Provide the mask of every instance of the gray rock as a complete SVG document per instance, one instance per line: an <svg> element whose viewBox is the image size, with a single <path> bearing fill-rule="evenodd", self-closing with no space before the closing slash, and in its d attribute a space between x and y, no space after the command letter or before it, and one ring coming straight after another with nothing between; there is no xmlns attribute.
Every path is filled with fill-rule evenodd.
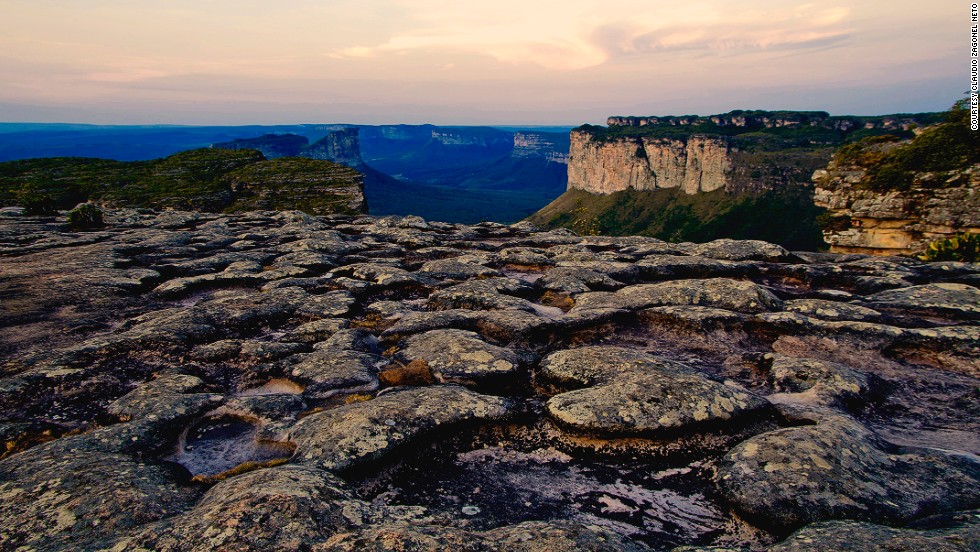
<svg viewBox="0 0 980 552"><path fill-rule="evenodd" d="M441 382L477 386L484 383L498 383L506 379L512 379L519 371L519 359L513 351L489 344L482 340L473 332L457 330L436 330L410 337L397 355L406 363L418 360L426 362L436 379Z"/></svg>
<svg viewBox="0 0 980 552"><path fill-rule="evenodd" d="M107 411L111 414L125 420L148 418L163 423L171 423L198 416L220 404L223 399L222 395L197 391L204 387L204 382L195 376L174 374L162 376L138 386L132 391L109 405Z"/></svg>
<svg viewBox="0 0 980 552"><path fill-rule="evenodd" d="M788 300L785 304L785 310L799 313L826 320L874 321L879 321L882 317L881 313L869 308L842 302L817 299Z"/></svg>
<svg viewBox="0 0 980 552"><path fill-rule="evenodd" d="M424 435L439 431L445 431L464 423L500 420L507 416L510 406L508 400L475 394L460 387L440 386L400 390L384 394L370 401L354 403L310 415L299 421L289 432L288 439L297 444L296 461L334 471L349 469L387 456L399 447Z"/></svg>
<svg viewBox="0 0 980 552"><path fill-rule="evenodd" d="M111 454L85 447L74 448L59 440L0 461L0 546L6 550L28 549L39 550L98 549L119 534L178 512L190 506L198 495L193 489L179 484L179 474L170 467L136 461L127 455Z"/></svg>
<svg viewBox="0 0 980 552"><path fill-rule="evenodd" d="M354 533L339 534L315 548L315 552L379 552L393 550L407 550L434 552L443 550L505 552L575 552L585 550L592 552L631 552L645 550L649 548L610 531L597 527L568 522L552 522L530 521L486 531L471 531L452 527L385 524Z"/></svg>
<svg viewBox="0 0 980 552"><path fill-rule="evenodd" d="M636 310L659 306L680 306L689 305L711 307L746 313L757 313L781 309L783 302L767 290L751 282L719 278L703 280L683 280L651 284L643 284L626 287L611 294L596 293L579 296L576 300L576 307L572 310L592 308L610 308Z"/></svg>
<svg viewBox="0 0 980 552"><path fill-rule="evenodd" d="M284 466L254 471L219 482L207 492L195 506L187 512L148 527L116 543L111 551L148 550L171 552L198 550L266 550L307 551L315 543L324 541L337 531L356 527L362 521L356 515L356 509L348 509L348 502L355 502L343 482L324 471L298 466Z"/></svg>
<svg viewBox="0 0 980 552"><path fill-rule="evenodd" d="M926 550L941 552L968 552L980 549L980 519L975 512L956 515L958 523L953 526L933 529L902 529L862 522L846 521L823 522L810 525L796 532L785 540L770 548L770 552L808 552L818 550L845 550L857 552L876 552L886 550L892 552L919 552Z"/></svg>
<svg viewBox="0 0 980 552"><path fill-rule="evenodd" d="M343 392L366 391L376 389L379 385L377 380L378 368L381 360L378 356L368 353L336 347L326 347L307 354L297 355L291 359L293 363L289 372L291 377L305 386L304 395L309 398L325 398Z"/></svg>
<svg viewBox="0 0 980 552"><path fill-rule="evenodd" d="M728 261L699 256L653 255L644 258L637 263L642 277L648 280L656 280L688 278L743 277L760 272L758 267L753 264Z"/></svg>
<svg viewBox="0 0 980 552"><path fill-rule="evenodd" d="M878 439L863 427L850 420L840 418L811 426L782 429L762 434L747 440L730 451L720 463L716 480L723 495L745 514L762 523L785 528L823 520L846 518L874 521L906 522L929 513L953 511L978 507L980 500L974 491L980 484L980 459L970 455L950 453L934 449L897 449Z"/></svg>
<svg viewBox="0 0 980 552"><path fill-rule="evenodd" d="M303 324L287 332L283 337L283 341L308 344L313 344L327 340L333 335L349 326L349 322L341 318L326 318Z"/></svg>
<svg viewBox="0 0 980 552"><path fill-rule="evenodd" d="M540 375L544 380L588 387L558 394L546 402L549 415L561 424L577 431L616 435L652 435L670 433L689 433L704 427L758 415L769 407L766 401L747 392L709 380L684 365L634 351L610 347L587 347L553 353L544 359Z"/></svg>
<svg viewBox="0 0 980 552"><path fill-rule="evenodd" d="M427 303L430 307L438 310L459 309L481 310L498 309L514 309L535 312L535 306L529 301L510 294L522 292L533 293L533 288L529 284L511 279L494 279L470 281L437 291L430 295Z"/></svg>
<svg viewBox="0 0 980 552"><path fill-rule="evenodd" d="M908 287L879 292L868 297L868 301L872 306L908 310L921 313L948 316L965 320L980 320L980 290L974 287L962 284L941 283Z"/></svg>
<svg viewBox="0 0 980 552"><path fill-rule="evenodd" d="M591 291L614 290L626 285L604 274L589 269L577 268L555 268L545 272L536 282L547 290L560 291L571 294L577 294Z"/></svg>
<svg viewBox="0 0 980 552"><path fill-rule="evenodd" d="M769 363L767 375L771 384L777 392L794 393L803 393L808 392L824 404L835 404L839 402L853 403L871 394L874 383L871 376L841 364L809 358L795 358L777 354L767 354L766 359Z"/></svg>
<svg viewBox="0 0 980 552"><path fill-rule="evenodd" d="M503 275L499 271L482 265L473 263L461 262L456 259L441 259L427 262L419 269L419 272L428 276L441 279L450 279L461 280L479 277L498 277Z"/></svg>
<svg viewBox="0 0 980 552"><path fill-rule="evenodd" d="M779 245L757 240L743 240L720 239L698 245L693 248L695 253L705 257L734 261L752 260L774 262L787 262L794 258L788 251Z"/></svg>

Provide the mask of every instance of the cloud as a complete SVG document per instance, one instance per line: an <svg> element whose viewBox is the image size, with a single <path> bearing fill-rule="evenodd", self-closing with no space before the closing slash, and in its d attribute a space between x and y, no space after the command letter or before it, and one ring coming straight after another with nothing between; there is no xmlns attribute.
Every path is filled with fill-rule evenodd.
<svg viewBox="0 0 980 552"><path fill-rule="evenodd" d="M475 15L428 11L424 5L412 11L416 25L395 32L379 43L342 47L325 52L329 58L354 60L373 59L394 55L423 55L437 51L449 55L476 55L490 57L501 63L534 66L556 71L569 71L599 66L611 60L632 56L689 51L737 53L747 51L819 48L849 40L851 30L843 26L852 11L845 7L808 5L749 10L733 7L712 13L709 9L697 14L654 7L632 13L625 9L583 10L581 6L569 5L562 11L538 13L530 6L524 10L524 19L497 7ZM631 4L623 1L611 0L611 4ZM528 20L538 22L529 26Z"/></svg>

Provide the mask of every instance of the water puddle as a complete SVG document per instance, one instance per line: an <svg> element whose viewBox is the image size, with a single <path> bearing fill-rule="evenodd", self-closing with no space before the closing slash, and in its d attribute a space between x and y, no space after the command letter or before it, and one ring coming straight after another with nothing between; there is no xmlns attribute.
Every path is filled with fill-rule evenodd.
<svg viewBox="0 0 980 552"><path fill-rule="evenodd" d="M180 464L195 476L211 476L223 473L246 463L262 463L290 457L293 449L288 444L260 442L256 438L258 427L245 419L232 416L219 416L205 419L190 427L178 442L177 452L166 459Z"/></svg>
<svg viewBox="0 0 980 552"><path fill-rule="evenodd" d="M517 279L529 283L533 283L540 279L544 274L544 272L528 272L513 270L503 270L502 273L507 277Z"/></svg>
<svg viewBox="0 0 980 552"><path fill-rule="evenodd" d="M642 465L618 466L581 462L551 448L525 452L499 446L461 453L435 467L430 463L400 467L390 477L391 484L380 497L391 503L422 505L453 519L466 519L469 527L485 529L531 520L568 519L588 525L596 525L639 540L668 547L709 542L731 529L731 521L722 506L700 492L705 486L691 467L660 471Z"/></svg>
<svg viewBox="0 0 980 552"><path fill-rule="evenodd" d="M553 307L537 304L531 304L536 314L545 318L556 319L564 317L566 313L561 309L557 307Z"/></svg>
<svg viewBox="0 0 980 552"><path fill-rule="evenodd" d="M279 378L275 378L258 387L247 389L237 395L247 397L286 394L302 394L304 390L302 386L290 380Z"/></svg>

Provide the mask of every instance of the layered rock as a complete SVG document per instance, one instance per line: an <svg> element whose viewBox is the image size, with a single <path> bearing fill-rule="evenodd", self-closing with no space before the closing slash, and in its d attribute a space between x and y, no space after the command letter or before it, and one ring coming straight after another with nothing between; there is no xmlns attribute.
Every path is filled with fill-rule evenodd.
<svg viewBox="0 0 980 552"><path fill-rule="evenodd" d="M728 181L728 172L731 166L728 142L722 137L694 136L682 139L646 138L624 138L598 142L585 130L572 131L569 159L569 189L579 189L593 193L606 194L627 189L648 190L663 188L679 188L689 194L723 189Z"/></svg>
<svg viewBox="0 0 980 552"><path fill-rule="evenodd" d="M816 204L827 209L834 222L824 230L825 239L833 252L896 255L922 252L930 242L951 237L965 232L980 233L980 165L975 165L949 174L917 173L910 188L905 190L881 190L862 185L866 177L867 169L858 165L839 165L833 162L828 169L816 171L812 177L816 185L814 199Z"/></svg>

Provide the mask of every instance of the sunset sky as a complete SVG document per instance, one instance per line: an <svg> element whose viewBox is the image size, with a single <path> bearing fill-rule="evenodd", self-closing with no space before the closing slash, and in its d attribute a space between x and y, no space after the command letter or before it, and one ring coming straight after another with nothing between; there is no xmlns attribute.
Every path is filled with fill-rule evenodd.
<svg viewBox="0 0 980 552"><path fill-rule="evenodd" d="M314 123L559 124L602 123L609 114L710 114L736 109L814 109L843 115L943 110L962 96L969 86L969 3L956 0L865 0L806 2L779 0L560 0L496 0L489 2L430 0L172 0L153 2L126 0L0 0L0 122L36 122L230 124Z"/></svg>

